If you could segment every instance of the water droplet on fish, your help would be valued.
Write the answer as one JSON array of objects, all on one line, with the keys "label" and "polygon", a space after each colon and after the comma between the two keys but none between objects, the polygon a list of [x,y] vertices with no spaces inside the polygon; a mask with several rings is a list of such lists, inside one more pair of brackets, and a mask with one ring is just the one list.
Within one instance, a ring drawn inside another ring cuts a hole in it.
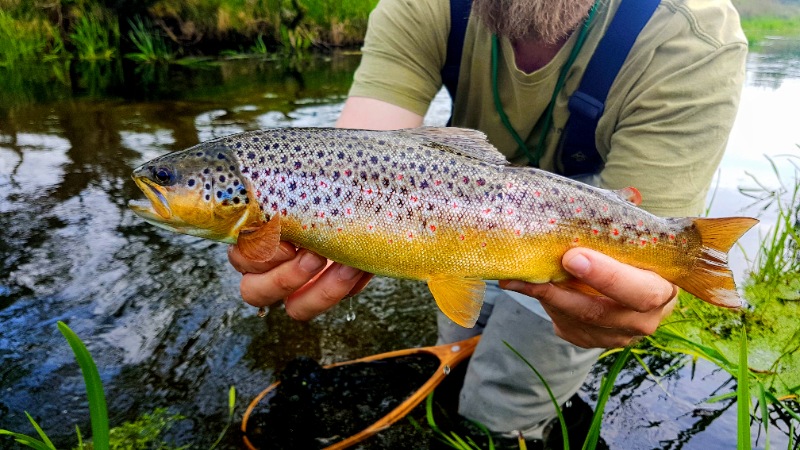
[{"label": "water droplet on fish", "polygon": [[266,316],[267,312],[266,313],[266,308],[262,306],[258,308],[257,315],[259,318],[263,318]]},{"label": "water droplet on fish", "polygon": [[451,369],[449,365],[445,365],[443,368],[443,372],[445,375],[449,375],[451,371]]}]

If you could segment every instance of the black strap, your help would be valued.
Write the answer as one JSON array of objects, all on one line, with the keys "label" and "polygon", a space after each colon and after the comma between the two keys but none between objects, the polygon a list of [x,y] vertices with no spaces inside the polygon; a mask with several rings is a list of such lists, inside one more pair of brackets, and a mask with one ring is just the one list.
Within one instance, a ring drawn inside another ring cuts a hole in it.
[{"label": "black strap", "polygon": [[623,0],[585,70],[578,90],[571,95],[568,105],[570,115],[561,138],[561,162],[563,166],[562,174],[568,176],[586,175],[599,172],[605,164],[595,146],[595,136],[598,123],[604,111],[605,103],[610,88],[639,34],[649,20],[659,4],[661,0]]},{"label": "black strap", "polygon": [[[441,71],[442,80],[450,95],[453,102],[455,102],[460,70],[464,39],[471,9],[471,0],[450,0],[450,9],[451,25],[450,32],[448,37],[446,59]],[[448,125],[452,119],[452,115]]]}]

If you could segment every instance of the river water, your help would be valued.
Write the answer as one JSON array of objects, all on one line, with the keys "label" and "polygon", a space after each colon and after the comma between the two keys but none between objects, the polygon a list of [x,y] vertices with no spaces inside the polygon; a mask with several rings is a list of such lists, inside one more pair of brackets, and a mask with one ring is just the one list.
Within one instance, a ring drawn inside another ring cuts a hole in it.
[{"label": "river water", "polygon": [[[273,308],[263,320],[238,297],[239,275],[228,266],[223,245],[161,231],[135,217],[126,206],[127,200],[142,196],[129,177],[131,169],[150,158],[218,136],[256,128],[332,125],[340,110],[359,55],[346,53],[295,61],[234,60],[198,69],[175,67],[163,71],[114,66],[87,66],[54,78],[50,72],[0,73],[0,427],[34,434],[22,411],[29,411],[62,448],[75,445],[74,426],[89,432],[88,412],[81,375],[55,322],[66,321],[93,353],[106,388],[112,424],[118,424],[164,405],[188,418],[173,428],[170,438],[207,449],[222,428],[226,416],[228,386],[235,385],[239,394],[238,420],[245,404],[274,379],[276,372],[297,355],[309,355],[325,364],[389,350],[430,344],[435,341],[434,304],[423,284],[375,279],[364,293],[310,322],[293,322],[281,308]],[[741,110],[721,170],[710,216],[741,214],[749,201],[737,188],[754,184],[747,172],[768,184],[777,179],[764,155],[799,154],[800,43],[776,40],[750,56]],[[662,382],[663,389],[632,369],[620,379],[624,387],[611,401],[603,437],[614,448],[730,448],[735,445],[735,408],[701,402],[715,393],[731,391],[733,385],[724,374],[700,363],[693,379],[688,368]],[[402,432],[375,437],[363,448],[398,448],[421,443],[408,425]],[[439,124],[445,121],[450,101],[442,92],[435,101],[425,122]],[[590,399],[602,373],[598,368],[581,394]],[[758,232],[749,233],[744,252],[753,255],[758,245]],[[741,281],[748,266],[741,253],[732,264]],[[773,431],[773,443],[785,449],[787,438]],[[775,218],[767,213],[760,228],[763,234]],[[239,439],[231,432],[224,445],[236,447]],[[783,174],[791,177],[790,165],[782,163]],[[0,449],[11,443],[0,440]]]}]

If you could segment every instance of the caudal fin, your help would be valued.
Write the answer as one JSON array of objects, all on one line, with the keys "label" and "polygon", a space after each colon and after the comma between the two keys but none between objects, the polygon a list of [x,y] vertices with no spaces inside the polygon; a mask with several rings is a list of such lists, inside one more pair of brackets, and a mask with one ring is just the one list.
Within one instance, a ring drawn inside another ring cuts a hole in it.
[{"label": "caudal fin", "polygon": [[676,284],[688,292],[705,301],[715,305],[730,308],[737,308],[742,306],[742,300],[737,293],[732,273],[728,267],[728,252],[735,242],[747,231],[760,221],[756,219],[741,217],[711,219],[701,218],[692,219],[693,223],[700,235],[702,244],[701,254],[692,270],[681,279],[675,280]]}]

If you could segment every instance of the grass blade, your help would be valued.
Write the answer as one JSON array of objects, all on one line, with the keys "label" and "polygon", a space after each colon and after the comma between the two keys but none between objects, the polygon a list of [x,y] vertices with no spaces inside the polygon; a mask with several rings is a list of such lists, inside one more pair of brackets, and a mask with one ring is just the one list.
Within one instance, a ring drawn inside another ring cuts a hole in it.
[{"label": "grass blade", "polygon": [[631,347],[626,347],[617,358],[614,364],[604,378],[601,384],[598,396],[598,403],[597,403],[590,428],[583,446],[583,450],[594,450],[600,437],[600,429],[605,405],[610,395],[614,384],[618,376],[631,354]]},{"label": "grass blade", "polygon": [[770,450],[769,427],[769,418],[768,405],[766,395],[766,390],[762,382],[757,383],[758,389],[759,403],[761,414],[761,418],[765,433],[765,450]]},{"label": "grass blade", "polygon": [[63,322],[59,321],[58,328],[69,344],[81,369],[85,382],[90,413],[92,432],[92,445],[94,450],[108,450],[110,434],[107,407],[102,384],[96,365],[86,347],[77,335]]},{"label": "grass blade", "polygon": [[25,414],[33,426],[44,443],[52,450],[56,450],[54,446],[51,441],[46,434],[32,416],[25,410]]},{"label": "grass blade", "polygon": [[740,346],[739,364],[737,380],[737,432],[738,436],[737,443],[738,450],[749,450],[752,448],[750,432],[750,415],[749,411],[750,407],[749,377],[748,362],[747,340],[746,329],[742,327]]},{"label": "grass blade", "polygon": [[212,445],[209,450],[215,449],[220,443],[226,434],[230,426],[233,422],[233,418],[235,406],[236,394],[235,386],[231,386],[228,397],[229,405],[229,416],[226,424],[216,440]]},{"label": "grass blade", "polygon": [[566,423],[558,401],[552,392],[547,382],[534,366],[526,359],[514,348],[507,342],[503,341],[506,346],[530,368],[534,372],[545,388],[555,408],[561,428],[562,433],[564,450],[569,450],[570,448]]},{"label": "grass blade", "polygon": [[45,443],[25,434],[12,432],[7,430],[0,429],[0,435],[7,435],[12,437],[19,443],[38,450],[52,450],[52,447],[50,447]]}]

